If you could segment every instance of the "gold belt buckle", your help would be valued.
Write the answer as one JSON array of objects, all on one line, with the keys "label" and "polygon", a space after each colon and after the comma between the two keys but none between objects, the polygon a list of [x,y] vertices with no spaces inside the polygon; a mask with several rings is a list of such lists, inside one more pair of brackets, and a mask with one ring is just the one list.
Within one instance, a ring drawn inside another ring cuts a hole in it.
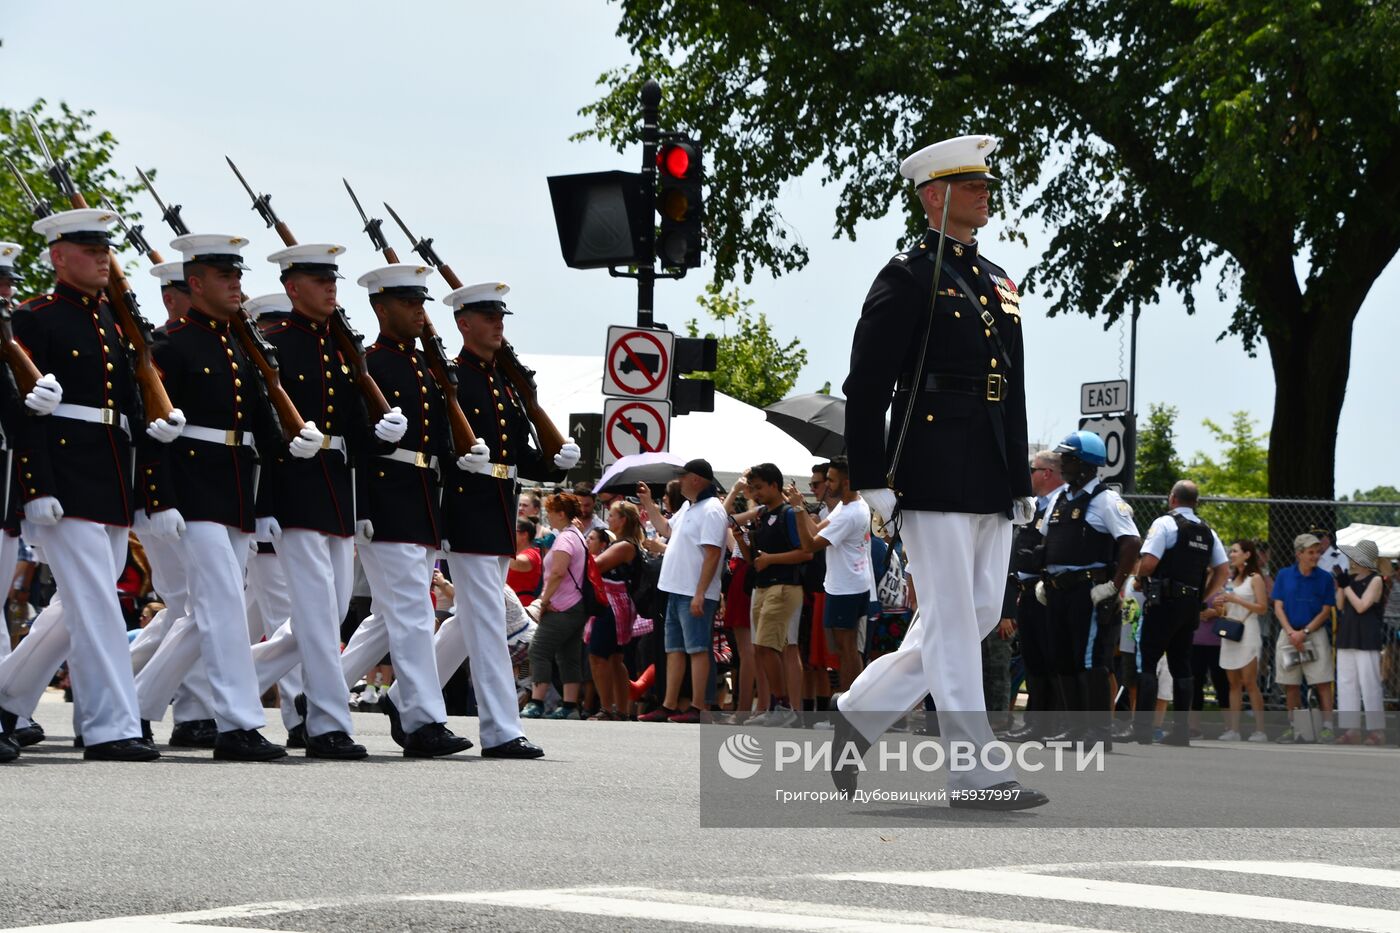
[{"label": "gold belt buckle", "polygon": [[987,374],[986,381],[986,400],[993,402],[1000,402],[1002,398],[1004,379],[1002,375],[998,373]]},{"label": "gold belt buckle", "polygon": [[225,430],[224,444],[227,446],[239,446],[240,442],[239,431],[235,430]]},{"label": "gold belt buckle", "polygon": [[324,450],[332,448],[332,435],[323,435],[321,447]]},{"label": "gold belt buckle", "polygon": [[494,463],[491,466],[491,477],[501,480],[509,479],[509,466],[504,464]]},{"label": "gold belt buckle", "polygon": [[416,451],[414,455],[414,463],[415,467],[427,469],[428,465],[428,458],[426,454],[420,451]]},{"label": "gold belt buckle", "polygon": [[118,424],[118,415],[115,410],[108,408],[100,408],[100,420],[103,425],[112,426]]}]

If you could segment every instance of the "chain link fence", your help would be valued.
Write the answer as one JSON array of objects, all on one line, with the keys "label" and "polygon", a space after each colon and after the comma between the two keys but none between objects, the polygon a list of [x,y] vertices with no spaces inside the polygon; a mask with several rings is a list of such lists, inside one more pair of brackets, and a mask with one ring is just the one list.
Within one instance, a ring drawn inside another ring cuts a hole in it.
[{"label": "chain link fence", "polygon": [[[1245,538],[1258,544],[1270,577],[1294,561],[1292,542],[1296,535],[1316,529],[1335,531],[1353,524],[1400,526],[1400,502],[1354,502],[1295,499],[1202,497],[1196,510],[1198,515],[1215,530],[1228,549],[1231,542]],[[1283,687],[1274,683],[1274,652],[1279,630],[1271,610],[1261,621],[1265,646],[1260,663],[1260,681],[1269,709],[1284,709]],[[1400,642],[1392,637],[1382,656],[1382,676],[1387,707],[1400,709]],[[1135,522],[1143,536],[1154,520],[1168,511],[1168,496],[1129,494],[1123,497],[1133,507]]]}]

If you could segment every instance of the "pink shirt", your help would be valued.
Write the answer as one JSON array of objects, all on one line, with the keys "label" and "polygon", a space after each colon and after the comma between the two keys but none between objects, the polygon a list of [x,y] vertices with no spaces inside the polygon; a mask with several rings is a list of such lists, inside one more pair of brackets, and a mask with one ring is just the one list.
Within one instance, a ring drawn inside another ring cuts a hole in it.
[{"label": "pink shirt", "polygon": [[582,600],[580,585],[583,581],[586,545],[581,533],[571,526],[559,532],[546,559],[548,569],[552,572],[567,554],[567,570],[551,596],[549,605],[551,610],[562,611],[572,608]]}]

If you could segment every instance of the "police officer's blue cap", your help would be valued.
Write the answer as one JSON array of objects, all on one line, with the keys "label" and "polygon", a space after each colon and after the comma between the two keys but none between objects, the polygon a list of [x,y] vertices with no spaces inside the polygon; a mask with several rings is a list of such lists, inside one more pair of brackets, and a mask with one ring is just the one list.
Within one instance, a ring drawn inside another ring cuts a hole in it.
[{"label": "police officer's blue cap", "polygon": [[1102,466],[1106,464],[1106,450],[1102,437],[1092,432],[1081,430],[1070,434],[1055,447],[1054,451],[1066,456],[1071,456],[1091,465]]}]

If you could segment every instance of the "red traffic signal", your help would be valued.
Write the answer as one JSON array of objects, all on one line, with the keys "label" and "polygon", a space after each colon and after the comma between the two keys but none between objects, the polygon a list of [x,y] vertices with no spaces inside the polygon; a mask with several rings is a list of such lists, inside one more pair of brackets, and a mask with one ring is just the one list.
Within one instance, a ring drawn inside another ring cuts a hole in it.
[{"label": "red traffic signal", "polygon": [[657,159],[658,166],[664,174],[678,180],[687,180],[692,164],[699,166],[694,147],[687,141],[665,143],[658,152]]},{"label": "red traffic signal", "polygon": [[656,204],[660,217],[660,229],[657,241],[657,252],[664,268],[682,272],[686,269],[699,267],[701,263],[703,215],[703,156],[699,146],[688,138],[676,136],[663,142],[657,152],[658,184]]}]

